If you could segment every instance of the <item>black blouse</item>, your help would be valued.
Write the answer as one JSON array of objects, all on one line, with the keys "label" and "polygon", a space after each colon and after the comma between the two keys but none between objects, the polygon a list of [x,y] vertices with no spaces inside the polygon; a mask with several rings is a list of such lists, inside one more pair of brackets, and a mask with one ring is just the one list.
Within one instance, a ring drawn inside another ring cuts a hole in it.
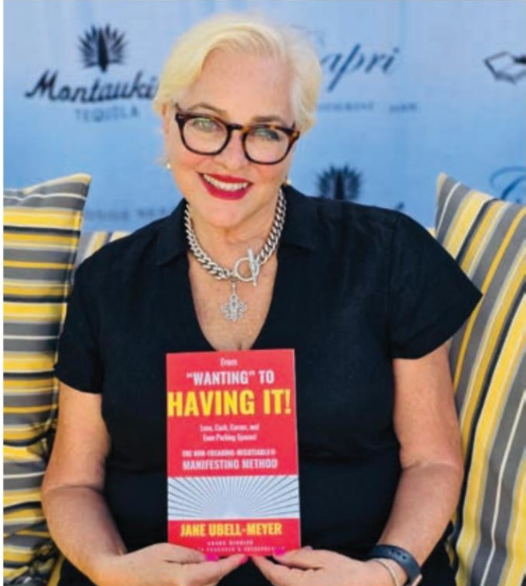
[{"label": "black blouse", "polygon": [[[420,224],[400,212],[364,205],[308,197],[286,186],[287,216],[278,251],[278,268],[269,313],[253,349],[294,348],[296,359],[297,406],[302,544],[363,558],[378,539],[389,515],[400,474],[399,445],[393,429],[393,358],[419,358],[440,346],[462,326],[482,296],[453,259]],[[102,413],[111,438],[111,452],[106,462],[106,499],[119,530],[130,551],[167,540],[166,422],[165,353],[213,350],[200,329],[191,295],[182,201],[171,215],[101,249],[79,266],[60,342],[56,375],[63,383],[82,391],[102,394]],[[442,542],[424,565],[424,586],[454,585]],[[237,569],[220,583],[225,586],[261,586],[269,584],[250,562]],[[91,584],[66,561],[60,584]]]}]

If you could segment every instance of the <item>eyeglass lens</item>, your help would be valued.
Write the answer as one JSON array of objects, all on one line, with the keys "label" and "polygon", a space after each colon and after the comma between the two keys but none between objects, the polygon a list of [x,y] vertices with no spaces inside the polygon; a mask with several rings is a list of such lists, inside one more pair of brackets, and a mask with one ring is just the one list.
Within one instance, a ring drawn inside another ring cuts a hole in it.
[{"label": "eyeglass lens", "polygon": [[[228,139],[228,128],[219,121],[206,117],[189,118],[183,126],[184,138],[189,148],[204,154],[215,154],[225,146]],[[271,163],[284,157],[289,146],[289,136],[283,131],[265,126],[255,126],[246,134],[245,145],[245,151],[250,159],[264,163]]]}]

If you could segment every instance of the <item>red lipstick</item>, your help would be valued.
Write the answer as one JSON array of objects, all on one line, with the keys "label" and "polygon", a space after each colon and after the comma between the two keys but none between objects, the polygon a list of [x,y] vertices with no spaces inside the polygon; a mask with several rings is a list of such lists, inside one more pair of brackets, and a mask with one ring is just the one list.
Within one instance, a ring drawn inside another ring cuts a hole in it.
[{"label": "red lipstick", "polygon": [[230,190],[225,190],[213,185],[200,174],[199,176],[208,193],[214,197],[227,200],[240,200],[246,195],[252,185],[251,183],[242,178],[237,178],[229,176],[225,176],[214,174],[206,174],[209,176],[225,183],[249,183],[246,187],[234,191]]},{"label": "red lipstick", "polygon": [[210,173],[206,173],[206,175],[223,182],[226,183],[250,183],[245,178],[230,176],[215,174]]}]

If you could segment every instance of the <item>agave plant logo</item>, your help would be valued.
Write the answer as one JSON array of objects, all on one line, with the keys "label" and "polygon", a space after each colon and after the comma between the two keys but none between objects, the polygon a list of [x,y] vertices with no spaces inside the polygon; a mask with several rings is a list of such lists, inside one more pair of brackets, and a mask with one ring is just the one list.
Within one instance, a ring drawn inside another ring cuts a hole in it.
[{"label": "agave plant logo", "polygon": [[318,175],[317,184],[317,191],[320,197],[325,198],[338,200],[351,201],[359,199],[362,183],[362,178],[360,173],[346,165],[340,168],[332,166],[327,170]]},{"label": "agave plant logo", "polygon": [[124,63],[125,55],[125,50],[127,43],[124,38],[124,33],[120,33],[116,30],[112,30],[108,24],[104,27],[97,28],[94,26],[79,39],[80,44],[81,58],[85,68],[94,67],[99,67],[102,72],[106,72],[110,64],[120,64]]}]

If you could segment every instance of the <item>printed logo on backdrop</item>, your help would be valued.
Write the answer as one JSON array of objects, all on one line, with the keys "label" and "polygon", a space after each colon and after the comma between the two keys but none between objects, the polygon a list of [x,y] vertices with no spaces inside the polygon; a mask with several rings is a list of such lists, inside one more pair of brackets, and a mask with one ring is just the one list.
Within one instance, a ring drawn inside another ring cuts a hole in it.
[{"label": "printed logo on backdrop", "polygon": [[133,71],[126,67],[128,44],[125,33],[108,25],[101,27],[93,26],[78,37],[79,69],[85,79],[79,84],[77,75],[73,81],[72,76],[60,69],[60,64],[55,64],[44,71],[24,94],[25,98],[35,100],[42,100],[73,107],[72,111],[77,121],[89,123],[99,123],[139,117],[141,101],[152,101],[157,89],[158,81],[156,76],[148,74],[141,69]]},{"label": "printed logo on backdrop", "polygon": [[521,204],[526,204],[526,167],[522,166],[509,166],[496,170],[490,177],[490,186],[500,199]]},{"label": "printed logo on backdrop", "polygon": [[112,31],[109,25],[104,28],[98,28],[94,27],[82,37],[80,39],[80,48],[82,60],[85,68],[96,66],[100,68],[102,72],[105,72],[111,64],[123,64],[125,57],[125,50],[127,43],[124,39],[124,33],[120,33],[116,30]]},{"label": "printed logo on backdrop", "polygon": [[496,80],[501,81],[506,81],[512,83],[516,83],[520,80],[526,78],[526,55],[519,56],[515,56],[506,51],[501,51],[483,60],[485,64]]},{"label": "printed logo on backdrop", "polygon": [[328,170],[323,171],[318,175],[316,183],[316,190],[319,197],[341,201],[355,201],[359,199],[362,185],[362,177],[361,173],[347,165],[340,167],[336,167],[331,165]]},{"label": "printed logo on backdrop", "polygon": [[383,104],[371,99],[351,101],[339,98],[349,87],[349,81],[358,79],[363,88],[369,78],[388,78],[396,74],[397,69],[402,58],[401,50],[397,47],[389,46],[380,48],[370,47],[363,42],[354,40],[343,46],[333,47],[327,40],[324,32],[317,30],[301,30],[317,46],[325,82],[323,88],[325,94],[317,107],[319,111],[338,112],[358,112],[362,113],[387,110],[390,114],[415,113],[418,109],[418,104],[414,101],[407,101]]},{"label": "printed logo on backdrop", "polygon": [[[319,198],[331,199],[339,201],[357,201],[361,198],[361,194],[363,186],[363,173],[346,165],[342,167],[331,166],[328,169],[318,174],[316,182],[316,192]],[[399,201],[393,208],[400,211],[404,209],[405,205],[404,201]]]}]

